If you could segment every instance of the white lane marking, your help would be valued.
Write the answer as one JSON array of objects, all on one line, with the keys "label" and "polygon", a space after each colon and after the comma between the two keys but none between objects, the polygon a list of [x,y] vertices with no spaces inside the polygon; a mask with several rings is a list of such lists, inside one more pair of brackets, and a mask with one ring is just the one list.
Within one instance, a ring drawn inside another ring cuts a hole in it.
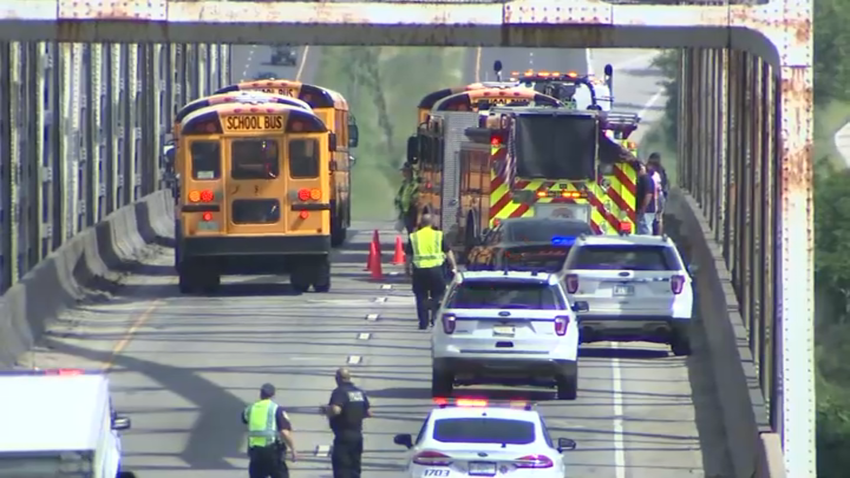
[{"label": "white lane marking", "polygon": [[383,290],[390,290],[394,287],[390,284],[385,284],[381,286],[382,291]]},{"label": "white lane marking", "polygon": [[319,457],[326,457],[330,455],[331,450],[330,446],[326,445],[317,445],[315,449],[314,450],[314,456]]},{"label": "white lane marking", "polygon": [[387,302],[388,297],[376,297],[374,300],[375,303],[383,303]]},{"label": "white lane marking", "polygon": [[[614,357],[611,361],[613,401],[613,432],[614,462],[616,478],[626,478],[624,442],[623,408],[622,383],[620,361],[619,357]],[[619,348],[617,343],[611,342],[611,348],[615,350]]]},{"label": "white lane marking", "polygon": [[379,314],[375,313],[369,313],[371,314],[367,314],[365,318],[366,318],[367,321],[377,321],[379,317]]},{"label": "white lane marking", "polygon": [[371,333],[361,333],[358,335],[358,339],[361,340],[369,340],[371,337]]},{"label": "white lane marking", "polygon": [[303,47],[301,59],[298,69],[296,74],[295,81],[300,81],[309,55],[310,46],[308,45]]},{"label": "white lane marking", "polygon": [[362,359],[362,357],[358,355],[349,355],[347,359],[346,363],[350,365],[357,365],[361,363]]},{"label": "white lane marking", "polygon": [[586,70],[588,75],[593,75],[594,73],[593,60],[592,49],[588,48],[586,50],[585,48],[586,66]]},{"label": "white lane marking", "polygon": [[253,64],[253,56],[256,50],[256,46],[252,46],[249,51],[247,59],[243,73],[243,81],[248,79],[248,73],[251,68]]},{"label": "white lane marking", "polygon": [[533,69],[534,61],[534,54],[535,53],[531,52],[529,54],[529,69]]},{"label": "white lane marking", "polygon": [[480,46],[476,48],[476,54],[475,77],[475,82],[480,82],[481,61],[482,53],[482,46],[481,48]]}]

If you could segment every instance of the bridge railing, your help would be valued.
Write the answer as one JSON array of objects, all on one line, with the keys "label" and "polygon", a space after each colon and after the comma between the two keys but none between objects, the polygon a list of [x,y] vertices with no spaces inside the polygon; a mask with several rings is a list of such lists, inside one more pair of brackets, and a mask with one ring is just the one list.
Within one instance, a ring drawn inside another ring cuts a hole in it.
[{"label": "bridge railing", "polygon": [[0,293],[4,292],[49,254],[82,230],[97,223],[114,211],[159,188],[160,168],[157,162],[176,107],[204,93],[210,92],[229,83],[229,47],[216,44],[193,45],[31,42],[0,42],[0,131]]}]

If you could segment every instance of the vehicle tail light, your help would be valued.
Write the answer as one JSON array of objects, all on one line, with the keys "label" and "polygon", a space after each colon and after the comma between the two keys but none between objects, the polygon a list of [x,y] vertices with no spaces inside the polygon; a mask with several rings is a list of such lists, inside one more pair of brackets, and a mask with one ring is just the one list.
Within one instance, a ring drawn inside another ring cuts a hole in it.
[{"label": "vehicle tail light", "polygon": [[188,197],[189,201],[194,203],[199,202],[200,202],[201,198],[201,195],[199,191],[190,191],[188,195]]},{"label": "vehicle tail light", "polygon": [[202,220],[206,222],[208,222],[212,220],[212,213],[208,212],[204,212],[202,215]]},{"label": "vehicle tail light", "polygon": [[675,275],[670,278],[671,291],[676,295],[680,294],[683,290],[685,280],[684,276],[680,275]]},{"label": "vehicle tail light", "polygon": [[456,316],[452,314],[445,314],[441,317],[443,329],[446,334],[451,334],[455,331],[456,325]]},{"label": "vehicle tail light", "polygon": [[413,463],[426,466],[449,466],[452,462],[449,456],[439,452],[433,451],[423,451],[413,457]]},{"label": "vehicle tail light", "polygon": [[319,189],[314,189],[310,190],[310,199],[315,200],[320,200],[322,196],[321,190]]},{"label": "vehicle tail light", "polygon": [[311,194],[309,189],[303,188],[298,191],[298,199],[302,201],[306,201],[310,199],[310,194]]},{"label": "vehicle tail light", "polygon": [[303,211],[300,211],[299,216],[301,219],[305,219],[309,218],[309,212],[305,210],[301,210]]},{"label": "vehicle tail light", "polygon": [[564,336],[566,334],[570,320],[568,316],[557,316],[554,320],[554,326],[556,335],[560,336]]},{"label": "vehicle tail light", "polygon": [[43,371],[45,375],[74,376],[83,375],[85,372],[81,369],[48,369]]},{"label": "vehicle tail light", "polygon": [[565,281],[567,293],[573,294],[577,292],[579,285],[579,277],[575,274],[569,274],[565,277]]},{"label": "vehicle tail light", "polygon": [[212,202],[215,198],[215,196],[213,192],[209,190],[202,190],[200,194],[200,198],[201,202]]},{"label": "vehicle tail light", "polygon": [[530,469],[528,468],[535,469],[550,468],[554,466],[553,460],[544,455],[526,455],[515,460],[514,464],[517,468]]},{"label": "vehicle tail light", "polygon": [[631,225],[629,222],[625,221],[621,221],[619,224],[619,232],[629,234],[627,233],[631,233]]}]

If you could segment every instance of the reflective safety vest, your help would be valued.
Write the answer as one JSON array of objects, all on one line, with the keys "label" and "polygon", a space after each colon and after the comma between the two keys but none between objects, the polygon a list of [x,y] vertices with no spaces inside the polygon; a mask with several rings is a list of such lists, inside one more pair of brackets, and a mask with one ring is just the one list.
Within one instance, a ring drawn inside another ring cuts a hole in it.
[{"label": "reflective safety vest", "polygon": [[271,445],[277,441],[278,435],[276,416],[278,405],[270,400],[267,399],[258,401],[246,408],[244,412],[246,418],[248,422],[248,444],[249,448],[256,447],[263,447]]},{"label": "reflective safety vest", "polygon": [[410,234],[410,239],[413,253],[412,262],[415,268],[423,269],[442,266],[445,260],[445,255],[442,251],[443,237],[443,233],[430,227],[426,227]]}]

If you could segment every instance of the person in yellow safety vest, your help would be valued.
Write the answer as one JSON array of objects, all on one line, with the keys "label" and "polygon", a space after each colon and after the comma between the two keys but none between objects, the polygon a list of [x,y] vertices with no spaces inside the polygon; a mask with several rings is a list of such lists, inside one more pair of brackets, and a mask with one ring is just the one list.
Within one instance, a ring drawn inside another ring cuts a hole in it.
[{"label": "person in yellow safety vest", "polygon": [[402,169],[404,178],[395,198],[395,204],[398,211],[398,218],[403,224],[409,234],[415,232],[418,212],[419,180],[413,169],[409,164],[405,164]]},{"label": "person in yellow safety vest", "polygon": [[412,276],[412,288],[415,296],[419,330],[426,330],[429,324],[433,325],[434,317],[446,287],[444,265],[447,258],[453,273],[457,274],[457,263],[453,253],[444,240],[442,231],[434,230],[431,214],[423,214],[417,231],[409,235],[409,241],[406,247],[406,259],[405,270],[408,276]]},{"label": "person in yellow safety vest", "polygon": [[297,459],[290,421],[285,411],[279,405],[272,401],[275,394],[275,388],[272,384],[266,383],[260,388],[260,400],[245,408],[242,414],[242,422],[248,426],[248,434],[249,474],[250,478],[290,478],[284,457],[288,446],[293,463]]}]

